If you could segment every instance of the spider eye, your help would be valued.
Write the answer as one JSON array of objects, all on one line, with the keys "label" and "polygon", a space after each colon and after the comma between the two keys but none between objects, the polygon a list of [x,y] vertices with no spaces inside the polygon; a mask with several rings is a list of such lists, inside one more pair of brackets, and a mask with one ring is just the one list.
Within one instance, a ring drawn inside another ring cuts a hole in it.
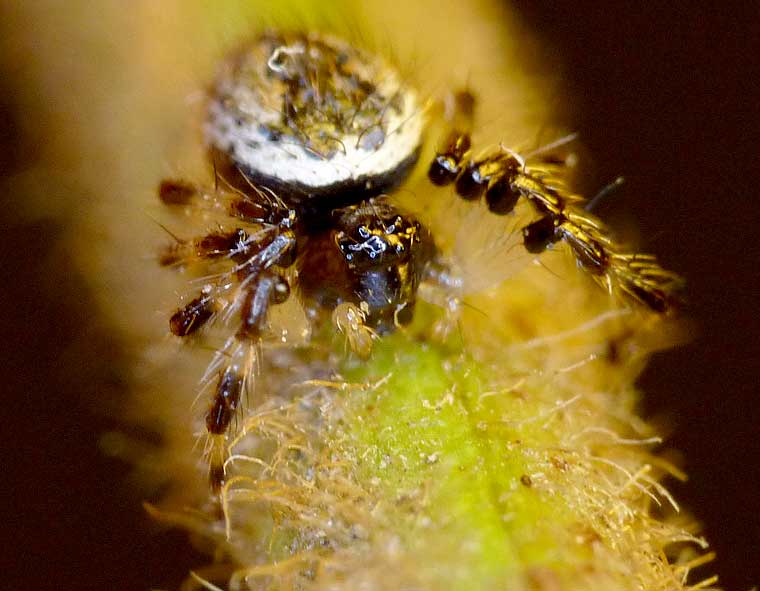
[{"label": "spider eye", "polygon": [[388,244],[383,239],[378,236],[372,236],[367,241],[357,247],[364,251],[370,259],[378,259],[385,253],[388,248]]},{"label": "spider eye", "polygon": [[334,239],[344,258],[352,270],[361,272],[367,270],[400,265],[407,262],[414,255],[413,246],[420,242],[421,224],[415,220],[396,214],[396,209],[384,198],[369,200],[360,204],[333,211],[335,227]]},{"label": "spider eye", "polygon": [[386,262],[387,254],[391,254],[390,244],[381,236],[372,233],[365,227],[359,227],[358,232],[362,239],[357,240],[341,232],[336,237],[337,244],[351,268],[361,270],[367,269],[382,265]]},{"label": "spider eye", "polygon": [[424,121],[422,111],[415,92],[403,84],[401,77],[388,63],[378,57],[362,51],[335,37],[313,33],[270,33],[262,35],[225,63],[217,78],[209,104],[205,136],[213,150],[254,182],[266,185],[296,203],[311,199],[358,191],[373,195],[390,189],[404,179],[417,159]]}]

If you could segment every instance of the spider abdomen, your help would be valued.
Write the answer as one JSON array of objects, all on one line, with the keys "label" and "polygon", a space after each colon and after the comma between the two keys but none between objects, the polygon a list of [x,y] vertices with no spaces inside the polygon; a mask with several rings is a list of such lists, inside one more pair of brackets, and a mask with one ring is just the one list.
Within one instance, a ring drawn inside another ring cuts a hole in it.
[{"label": "spider abdomen", "polygon": [[214,158],[224,170],[238,170],[250,182],[268,187],[295,207],[310,201],[324,202],[323,210],[347,204],[351,195],[358,196],[353,202],[392,189],[404,179],[416,162],[419,155],[424,119],[415,91],[403,83],[399,73],[379,57],[362,51],[340,39],[321,34],[272,31],[261,35],[223,65],[210,97],[205,135]]}]

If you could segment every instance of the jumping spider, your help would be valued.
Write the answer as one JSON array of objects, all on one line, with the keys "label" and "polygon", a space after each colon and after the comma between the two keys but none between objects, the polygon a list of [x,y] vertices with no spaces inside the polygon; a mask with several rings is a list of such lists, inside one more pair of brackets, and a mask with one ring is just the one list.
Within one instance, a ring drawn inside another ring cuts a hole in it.
[{"label": "jumping spider", "polygon": [[[215,271],[199,295],[170,316],[171,333],[185,338],[216,317],[235,318],[236,330],[208,371],[216,386],[207,415],[209,478],[215,492],[225,480],[226,441],[243,393],[250,385],[255,348],[266,331],[269,309],[286,301],[295,286],[308,316],[315,321],[330,315],[356,355],[369,356],[373,339],[411,321],[419,285],[423,282],[442,282],[446,269],[430,231],[386,195],[403,182],[418,160],[426,118],[415,93],[386,62],[324,34],[273,31],[262,34],[223,63],[209,97],[205,135],[215,169],[225,188],[202,189],[181,180],[164,180],[158,192],[165,205],[191,208],[200,201],[228,216],[229,226],[192,241],[179,240],[161,256],[163,265],[183,265],[195,260]],[[529,168],[519,154],[500,148],[474,159],[470,135],[475,100],[469,92],[460,92],[448,124],[451,132],[429,167],[428,178],[437,186],[453,184],[458,195],[471,202],[484,196],[489,211],[499,216],[511,213],[521,197],[533,205],[538,218],[522,229],[524,248],[538,254],[555,242],[565,241],[577,262],[611,293],[624,295],[660,314],[671,309],[679,283],[677,276],[660,268],[652,256],[621,252],[603,224],[583,208],[583,199],[566,191],[540,168]]]}]

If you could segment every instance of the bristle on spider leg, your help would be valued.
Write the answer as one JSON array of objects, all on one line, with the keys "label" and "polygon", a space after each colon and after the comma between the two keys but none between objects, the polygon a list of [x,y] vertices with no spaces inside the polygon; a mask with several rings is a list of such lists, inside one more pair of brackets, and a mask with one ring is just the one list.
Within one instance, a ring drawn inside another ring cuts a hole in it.
[{"label": "bristle on spider leg", "polygon": [[208,463],[209,477],[209,483],[213,492],[218,494],[225,480],[225,470],[224,465],[228,456],[227,445],[227,439],[230,429],[239,411],[242,394],[246,384],[248,374],[252,371],[253,355],[253,348],[244,343],[238,343],[227,365],[219,373],[213,393],[211,404],[205,415],[205,421],[208,438],[206,448],[206,458]]},{"label": "bristle on spider leg", "polygon": [[159,254],[159,265],[181,267],[197,262],[230,259],[235,260],[247,255],[252,238],[243,228],[235,228],[232,230],[218,229],[198,238],[191,240],[183,240],[175,238],[174,242],[165,247]]},{"label": "bristle on spider leg", "polygon": [[209,291],[202,291],[200,295],[192,300],[182,308],[178,309],[170,318],[169,325],[171,333],[177,336],[184,337],[194,333],[206,324],[211,319],[215,312],[215,302],[214,298]]},{"label": "bristle on spider leg", "polygon": [[684,280],[678,275],[661,267],[654,256],[645,254],[622,254],[616,253],[611,256],[611,273],[615,288],[630,298],[646,306],[657,313],[664,314],[680,308],[684,305],[683,291],[685,286]]},{"label": "bristle on spider leg", "polygon": [[222,377],[218,388],[219,392],[216,396],[213,404],[206,417],[208,428],[208,443],[206,455],[208,466],[208,475],[210,488],[217,495],[225,481],[225,462],[228,455],[227,448],[227,437],[226,433],[231,417],[235,410],[235,405],[239,404],[239,391],[223,390],[223,384],[228,386],[233,384],[225,384]]}]

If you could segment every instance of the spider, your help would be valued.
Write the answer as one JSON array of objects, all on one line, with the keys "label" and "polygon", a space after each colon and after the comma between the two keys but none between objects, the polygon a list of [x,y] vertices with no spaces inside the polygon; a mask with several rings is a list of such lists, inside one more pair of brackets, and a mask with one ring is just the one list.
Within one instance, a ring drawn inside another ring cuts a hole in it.
[{"label": "spider", "polygon": [[[218,177],[225,187],[207,188],[172,178],[160,183],[159,198],[170,207],[208,206],[229,219],[229,225],[194,240],[178,240],[160,256],[163,265],[199,263],[211,273],[200,294],[175,312],[169,320],[170,333],[185,338],[219,317],[237,327],[206,373],[214,387],[205,420],[208,437],[207,454],[211,489],[218,493],[225,480],[226,443],[245,391],[252,386],[256,349],[267,332],[269,312],[297,290],[307,315],[314,323],[330,318],[356,355],[367,358],[374,340],[412,321],[419,286],[425,282],[445,285],[451,279],[431,231],[389,197],[417,164],[425,128],[425,113],[416,94],[385,61],[333,36],[320,33],[268,31],[255,38],[223,63],[208,98],[205,138]],[[538,217],[521,230],[525,250],[538,254],[560,240],[568,245],[578,264],[608,291],[633,300],[656,313],[667,313],[677,301],[678,276],[662,269],[651,255],[631,253],[618,247],[603,224],[585,209],[583,199],[569,192],[543,169],[529,167],[519,154],[501,147],[474,157],[470,133],[476,101],[470,91],[460,91],[448,120],[449,134],[429,166],[428,179],[437,186],[452,185],[459,196],[468,201],[483,200],[492,215],[509,215],[521,198],[531,203]]]}]

